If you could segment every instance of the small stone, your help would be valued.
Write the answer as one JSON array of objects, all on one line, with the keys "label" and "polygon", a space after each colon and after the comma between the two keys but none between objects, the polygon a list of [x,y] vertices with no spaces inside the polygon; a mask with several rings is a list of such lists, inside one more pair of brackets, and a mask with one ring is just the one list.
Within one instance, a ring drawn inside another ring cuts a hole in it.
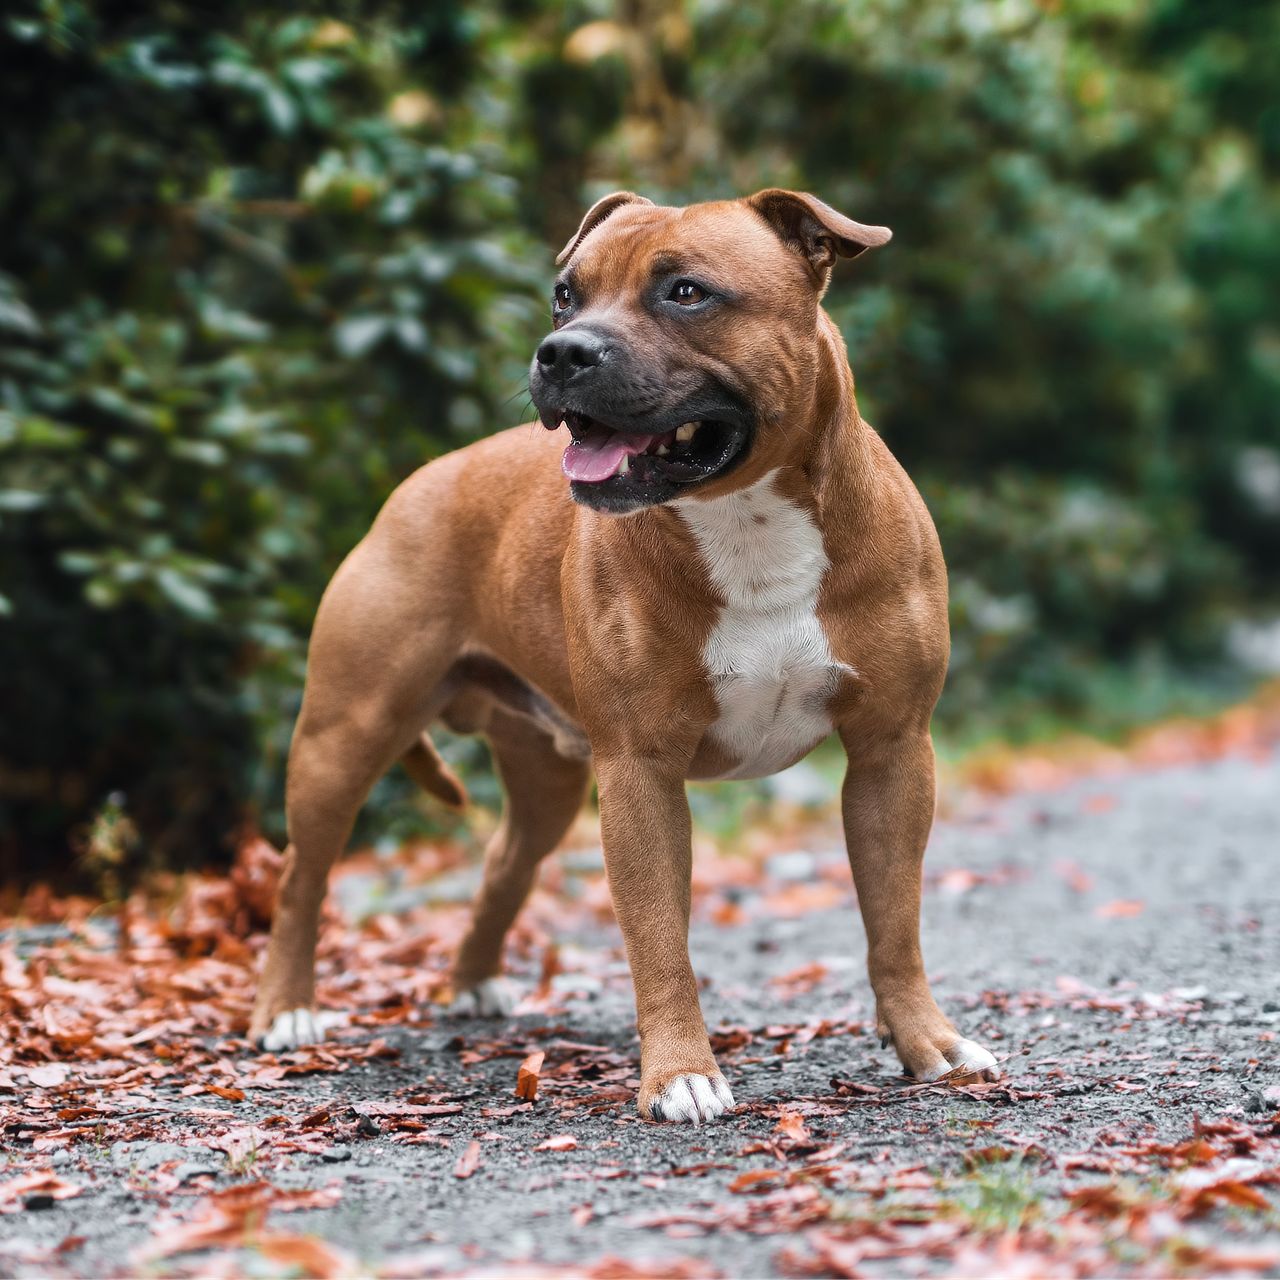
[{"label": "small stone", "polygon": [[[336,1146],[321,1152],[321,1160],[328,1163],[340,1163],[348,1161],[352,1158],[352,1154],[349,1148],[341,1146]],[[367,1120],[369,1117],[363,1117]]]},{"label": "small stone", "polygon": [[767,779],[765,785],[777,800],[802,808],[819,807],[830,801],[833,795],[838,792],[838,785],[834,784],[809,762],[803,761]]},{"label": "small stone", "polygon": [[567,852],[561,856],[560,861],[562,866],[568,871],[579,874],[589,873],[604,869],[603,848],[597,847],[582,849]]},{"label": "small stone", "polygon": [[767,874],[775,879],[791,883],[811,881],[816,877],[816,859],[812,853],[800,850],[776,854],[768,858],[765,865]]},{"label": "small stone", "polygon": [[599,978],[589,974],[579,973],[564,973],[554,975],[551,980],[551,990],[559,995],[577,995],[593,997],[599,994],[603,988],[603,983]]},{"label": "small stone", "polygon": [[25,1209],[33,1211],[51,1209],[56,1203],[54,1196],[48,1193],[34,1193],[25,1197],[24,1204]]},{"label": "small stone", "polygon": [[381,1135],[381,1130],[377,1123],[370,1117],[365,1114],[361,1114],[356,1125],[356,1131],[360,1136],[367,1137],[377,1137]]}]

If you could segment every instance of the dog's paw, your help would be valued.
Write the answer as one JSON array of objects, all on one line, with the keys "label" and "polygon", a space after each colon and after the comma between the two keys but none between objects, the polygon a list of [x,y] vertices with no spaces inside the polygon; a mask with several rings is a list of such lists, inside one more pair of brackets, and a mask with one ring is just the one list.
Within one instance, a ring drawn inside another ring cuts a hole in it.
[{"label": "dog's paw", "polygon": [[308,1044],[317,1044],[323,1041],[329,1029],[347,1024],[346,1014],[302,1008],[297,1008],[279,1013],[264,1034],[258,1038],[258,1047],[265,1051],[276,1052],[292,1050]]},{"label": "dog's paw", "polygon": [[713,1076],[691,1073],[676,1076],[649,1103],[650,1119],[659,1122],[690,1123],[696,1126],[716,1119],[735,1106],[734,1098],[723,1076],[718,1073]]},{"label": "dog's paw", "polygon": [[987,1050],[975,1042],[960,1037],[944,1054],[939,1056],[936,1063],[917,1076],[923,1081],[935,1081],[946,1077],[961,1078],[975,1076],[988,1081],[996,1081],[1000,1075],[1000,1069],[994,1056]]},{"label": "dog's paw", "polygon": [[519,990],[508,980],[501,977],[490,977],[473,986],[458,991],[449,1007],[449,1015],[459,1017],[507,1017],[512,1013],[519,999]]}]

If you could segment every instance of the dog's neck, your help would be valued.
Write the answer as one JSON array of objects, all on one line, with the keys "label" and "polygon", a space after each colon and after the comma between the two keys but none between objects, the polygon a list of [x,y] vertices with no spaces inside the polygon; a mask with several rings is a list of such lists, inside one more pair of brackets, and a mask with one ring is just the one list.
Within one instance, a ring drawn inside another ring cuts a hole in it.
[{"label": "dog's neck", "polygon": [[842,334],[826,312],[818,310],[818,357],[808,418],[810,432],[802,468],[810,487],[819,520],[835,501],[846,516],[851,505],[855,511],[875,500],[870,451],[871,430],[861,417],[856,399],[854,379]]}]

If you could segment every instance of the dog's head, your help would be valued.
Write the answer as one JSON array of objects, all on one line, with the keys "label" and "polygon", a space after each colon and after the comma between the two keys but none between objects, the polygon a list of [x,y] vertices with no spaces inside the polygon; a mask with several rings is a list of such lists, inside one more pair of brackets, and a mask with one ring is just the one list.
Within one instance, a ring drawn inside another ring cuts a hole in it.
[{"label": "dog's head", "polygon": [[818,306],[837,257],[852,257],[890,240],[889,229],[856,223],[810,195],[771,188],[744,200],[664,208],[629,192],[614,193],[594,204],[556,262],[561,268],[553,290],[553,332],[540,344],[531,367],[531,393],[542,422],[550,430],[566,425],[572,436],[562,464],[576,502],[619,515],[705,489],[707,496],[782,463],[804,423],[787,421],[813,403],[819,339]]}]

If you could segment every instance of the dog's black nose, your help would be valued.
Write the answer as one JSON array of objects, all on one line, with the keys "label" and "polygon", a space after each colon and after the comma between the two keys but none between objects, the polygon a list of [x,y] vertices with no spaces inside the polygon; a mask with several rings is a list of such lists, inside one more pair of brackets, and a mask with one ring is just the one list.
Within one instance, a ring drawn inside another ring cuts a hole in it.
[{"label": "dog's black nose", "polygon": [[606,357],[608,345],[601,336],[587,329],[566,329],[548,336],[537,349],[536,358],[543,373],[563,383],[587,369],[600,365]]}]

